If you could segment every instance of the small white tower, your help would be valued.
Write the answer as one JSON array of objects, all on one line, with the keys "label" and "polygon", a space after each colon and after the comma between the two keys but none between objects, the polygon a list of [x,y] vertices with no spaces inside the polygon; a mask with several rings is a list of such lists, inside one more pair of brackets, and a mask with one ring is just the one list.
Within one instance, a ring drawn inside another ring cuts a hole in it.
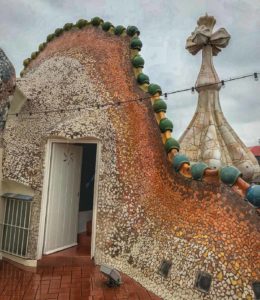
[{"label": "small white tower", "polygon": [[254,177],[260,175],[260,168],[255,158],[251,152],[238,137],[225,118],[222,111],[219,100],[219,91],[221,87],[220,81],[213,65],[213,55],[217,55],[221,50],[227,46],[230,39],[230,35],[223,27],[213,33],[213,28],[216,22],[215,18],[206,14],[197,21],[198,26],[187,40],[186,44],[186,48],[191,54],[195,55],[202,49],[202,62],[200,71],[195,85],[196,90],[199,94],[197,108],[192,120],[180,139],[181,149],[192,161],[203,161],[212,167],[218,168],[225,165],[234,165],[242,172],[244,180],[250,180]]}]

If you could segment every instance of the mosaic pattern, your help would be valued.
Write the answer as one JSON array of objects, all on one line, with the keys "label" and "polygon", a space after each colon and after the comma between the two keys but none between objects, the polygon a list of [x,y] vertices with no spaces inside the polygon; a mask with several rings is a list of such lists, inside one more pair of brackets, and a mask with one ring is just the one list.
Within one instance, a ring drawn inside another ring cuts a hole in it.
[{"label": "mosaic pattern", "polygon": [[13,66],[7,57],[2,49],[0,47],[0,146],[2,146],[2,129],[3,129],[5,125],[5,121],[7,116],[9,104],[9,96],[13,94],[15,86],[16,81],[15,74],[15,70]]},{"label": "mosaic pattern", "polygon": [[15,71],[13,66],[7,57],[2,49],[0,47],[0,77],[1,89],[3,83],[7,83],[10,80],[15,76]]},{"label": "mosaic pattern", "polygon": [[[200,126],[198,132],[188,140],[188,148],[190,151],[190,142],[195,138],[197,145],[197,151],[192,145],[192,151],[190,156],[193,161],[200,160],[207,161],[210,167],[218,167],[222,166],[222,160],[229,166],[231,162],[239,168],[245,180],[250,180],[253,176],[257,176],[260,170],[256,160],[252,154],[238,138],[229,125],[224,117],[219,104],[218,97],[218,90],[219,86],[211,83],[219,80],[212,63],[212,54],[217,55],[221,48],[225,47],[230,39],[230,36],[223,27],[211,35],[210,32],[215,24],[215,18],[207,15],[198,20],[199,26],[187,41],[187,48],[193,55],[203,48],[203,59],[202,66],[196,88],[199,91],[204,90],[212,96],[215,101],[208,101],[208,94],[202,93],[203,102],[208,102],[210,108],[215,107],[217,112],[210,110],[202,110],[199,118],[194,117],[192,122],[204,119],[210,120],[215,118],[209,114],[216,114],[217,126],[211,124],[201,136],[205,122]],[[140,32],[136,26],[129,26],[125,29],[121,24],[115,27],[109,22],[104,22],[100,17],[95,17],[89,22],[81,18],[75,25],[71,23],[67,23],[61,28],[57,28],[53,34],[48,35],[46,41],[39,45],[38,51],[33,52],[30,58],[24,60],[25,69],[21,72],[21,77],[26,73],[26,69],[38,56],[45,48],[47,44],[65,32],[90,27],[102,27],[103,31],[116,36],[123,36],[127,35],[131,37],[130,44],[132,62],[134,75],[139,86],[143,91],[150,94],[155,114],[162,136],[165,149],[168,155],[168,159],[174,164],[175,157],[180,148],[178,141],[174,139],[171,135],[173,124],[166,116],[167,104],[159,97],[163,94],[160,85],[150,83],[149,77],[142,72],[144,65],[144,59],[138,54],[142,47],[142,43],[139,37]],[[251,186],[245,181],[240,178],[234,181],[234,191],[251,203],[255,207],[260,207],[260,188]],[[180,165],[177,171],[187,178],[194,178],[191,169],[188,156]],[[208,181],[213,174],[216,182],[218,179],[218,174],[207,170],[198,177],[204,178]],[[195,133],[188,128],[183,136]],[[205,84],[210,84],[211,88],[209,90],[201,86]],[[187,152],[187,144],[184,143],[183,150]],[[210,39],[210,45],[204,48],[204,43],[208,44]],[[233,138],[238,142],[234,144]],[[220,153],[219,145],[222,144]],[[210,94],[212,88],[214,94]],[[226,173],[230,176],[228,169]],[[231,165],[230,169],[235,168]],[[132,99],[126,101],[132,102]],[[119,100],[117,104],[122,103]],[[228,148],[230,153],[226,152]],[[223,133],[223,137],[219,134]],[[228,157],[233,159],[228,160]],[[219,167],[217,170],[221,171]],[[221,181],[224,182],[220,176]]]},{"label": "mosaic pattern", "polygon": [[213,28],[216,22],[214,17],[207,15],[198,19],[198,26],[187,40],[186,48],[191,54],[196,55],[201,49],[202,53],[202,61],[201,68],[196,83],[196,89],[199,94],[197,108],[192,120],[183,134],[180,139],[182,151],[193,161],[202,161],[206,163],[211,167],[219,168],[226,165],[235,165],[243,174],[243,178],[249,181],[260,175],[260,168],[256,159],[230,126],[223,114],[219,100],[219,91],[221,87],[220,81],[213,65],[213,55],[217,55],[221,50],[221,48],[225,48],[228,44],[230,36],[224,28],[219,29],[213,33]]},{"label": "mosaic pattern", "polygon": [[[102,145],[98,194],[97,234],[95,258],[97,263],[108,263],[134,278],[143,285],[165,299],[253,299],[252,282],[259,279],[259,239],[259,216],[254,208],[250,206],[231,190],[218,182],[209,184],[184,178],[179,174],[174,173],[166,155],[159,128],[149,99],[141,102],[135,102],[98,109],[97,105],[129,100],[146,96],[139,88],[135,80],[131,60],[133,53],[129,48],[130,37],[120,37],[101,30],[97,27],[88,26],[79,30],[74,28],[49,42],[41,52],[29,64],[22,78],[17,84],[29,100],[23,108],[19,116],[9,116],[4,136],[4,155],[3,172],[4,178],[31,186],[35,192],[33,203],[32,226],[29,248],[30,258],[35,258],[37,246],[46,140],[51,137],[61,137],[71,139],[90,137],[100,140]],[[194,288],[195,280],[198,270],[212,274],[213,278],[209,294],[204,294]],[[172,261],[172,267],[166,279],[157,272],[163,260]],[[85,110],[66,112],[60,110],[81,105],[93,108]],[[60,111],[40,115],[32,113],[39,111],[50,111],[55,109]]]}]

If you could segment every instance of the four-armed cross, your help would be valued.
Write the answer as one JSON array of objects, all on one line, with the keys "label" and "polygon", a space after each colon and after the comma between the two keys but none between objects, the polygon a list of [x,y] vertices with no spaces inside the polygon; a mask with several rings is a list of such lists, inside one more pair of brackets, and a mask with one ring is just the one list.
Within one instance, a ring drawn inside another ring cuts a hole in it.
[{"label": "four-armed cross", "polygon": [[[213,65],[212,55],[217,55],[221,50],[221,48],[225,48],[227,46],[230,39],[230,36],[224,28],[221,28],[212,34],[213,28],[216,22],[215,18],[206,14],[204,17],[200,17],[197,23],[198,25],[195,30],[187,40],[186,44],[186,48],[191,54],[196,55],[202,48],[202,63],[201,67],[196,84],[197,91],[200,91],[202,89],[220,89],[220,85],[214,85],[220,81]],[[207,87],[200,87],[204,85],[207,85]]]}]

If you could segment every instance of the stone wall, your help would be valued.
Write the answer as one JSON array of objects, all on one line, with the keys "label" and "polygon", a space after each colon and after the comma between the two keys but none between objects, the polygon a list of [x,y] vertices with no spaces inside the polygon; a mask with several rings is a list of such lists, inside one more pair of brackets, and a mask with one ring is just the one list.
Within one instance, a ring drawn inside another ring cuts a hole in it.
[{"label": "stone wall", "polygon": [[[4,140],[3,177],[31,187],[35,192],[32,214],[32,229],[28,253],[33,260],[36,256],[44,169],[45,148],[48,137],[78,139],[90,137],[101,141],[101,156],[98,192],[97,232],[95,259],[97,263],[108,263],[134,278],[146,287],[166,299],[252,299],[253,293],[251,283],[259,278],[259,216],[257,212],[229,189],[219,184],[211,184],[189,180],[173,172],[167,160],[160,134],[149,99],[139,102],[129,102],[118,106],[114,104],[146,96],[137,86],[132,69],[128,37],[119,37],[90,26],[80,30],[73,29],[47,44],[46,48],[30,64],[18,85],[28,99],[18,116],[10,115],[5,129]],[[213,274],[213,280],[209,295],[194,289],[195,275],[200,270]],[[166,279],[157,272],[163,259],[171,260],[173,264],[169,275]],[[81,106],[81,111],[74,110]]]}]

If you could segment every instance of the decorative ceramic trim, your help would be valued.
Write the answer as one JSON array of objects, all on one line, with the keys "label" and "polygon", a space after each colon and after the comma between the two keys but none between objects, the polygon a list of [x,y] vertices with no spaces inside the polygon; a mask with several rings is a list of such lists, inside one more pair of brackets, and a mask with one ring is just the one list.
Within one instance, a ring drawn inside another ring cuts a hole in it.
[{"label": "decorative ceramic trim", "polygon": [[[79,30],[88,26],[98,27],[109,34],[111,34],[122,37],[128,36],[131,37],[130,45],[131,56],[134,74],[138,85],[144,92],[148,92],[151,96],[151,102],[153,106],[158,101],[162,101],[161,96],[163,94],[160,86],[156,84],[150,84],[149,77],[141,72],[144,66],[144,59],[139,54],[143,45],[139,38],[140,32],[136,26],[128,26],[126,29],[123,25],[114,26],[109,22],[104,22],[100,17],[93,17],[89,23],[89,21],[82,19],[78,20],[75,24],[67,23],[61,28],[57,28],[54,33],[48,35],[46,41],[39,45],[38,50],[32,53],[30,58],[25,59],[23,63],[25,68],[20,75],[23,76],[27,68],[30,64],[32,60],[36,59],[40,52],[44,51],[46,45],[55,39],[60,37],[65,32],[73,29],[77,29]],[[172,128],[167,129],[162,131],[162,140],[167,152],[168,159],[174,166],[174,160],[178,158],[178,173],[187,178],[196,180],[197,178],[193,178],[189,161],[187,157],[180,158],[178,143],[179,142],[172,137]],[[260,208],[260,186],[250,185],[239,176],[234,179],[234,183],[232,185],[232,189],[256,208]],[[214,169],[206,168],[201,176],[199,176],[199,180],[203,179],[208,180],[222,181],[221,170],[225,168],[225,171],[231,174],[235,167],[231,166],[227,166],[218,170]],[[161,111],[155,112],[155,116],[159,127],[161,120],[167,119],[165,113],[166,109]],[[171,138],[171,143],[176,146],[169,149],[168,145],[170,140]]]}]

